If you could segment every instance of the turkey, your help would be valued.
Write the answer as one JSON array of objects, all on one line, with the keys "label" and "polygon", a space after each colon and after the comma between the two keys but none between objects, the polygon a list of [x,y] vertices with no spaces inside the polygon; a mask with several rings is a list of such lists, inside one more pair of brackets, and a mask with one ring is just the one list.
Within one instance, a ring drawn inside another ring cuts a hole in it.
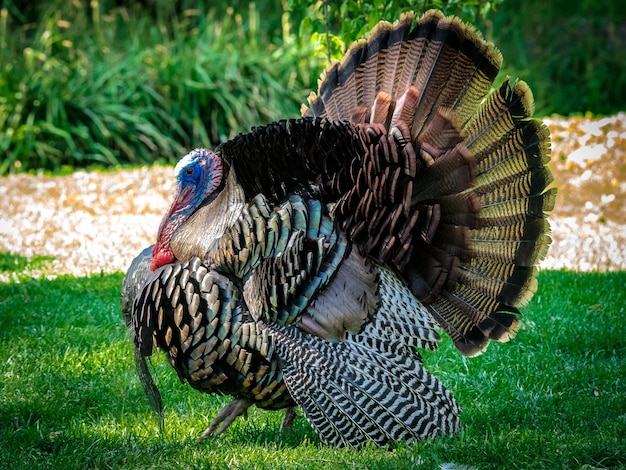
[{"label": "turkey", "polygon": [[175,169],[177,184],[172,204],[160,224],[155,245],[133,261],[123,285],[122,308],[135,343],[137,366],[146,391],[156,409],[163,405],[144,361],[156,348],[164,351],[180,379],[201,392],[226,394],[235,397],[201,437],[224,430],[251,405],[266,409],[299,407],[322,440],[331,445],[359,447],[370,441],[379,446],[458,432],[460,410],[451,393],[423,367],[419,350],[436,349],[440,330],[448,334],[461,354],[472,357],[483,352],[491,340],[505,342],[515,336],[519,325],[519,310],[536,292],[536,265],[546,254],[550,241],[546,214],[553,208],[557,192],[550,185],[548,129],[533,115],[533,97],[526,83],[508,80],[490,92],[502,61],[499,51],[470,26],[434,10],[418,18],[406,13],[395,23],[380,22],[367,39],[352,44],[342,61],[328,66],[301,117],[258,127],[210,150],[196,149],[181,159]]}]

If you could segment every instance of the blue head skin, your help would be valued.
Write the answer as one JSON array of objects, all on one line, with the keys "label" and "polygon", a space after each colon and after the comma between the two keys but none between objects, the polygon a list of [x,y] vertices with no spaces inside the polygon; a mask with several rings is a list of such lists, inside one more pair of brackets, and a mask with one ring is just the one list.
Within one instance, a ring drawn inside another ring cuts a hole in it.
[{"label": "blue head skin", "polygon": [[181,159],[176,166],[175,171],[177,182],[176,190],[173,201],[168,211],[162,220],[158,231],[157,240],[152,252],[153,258],[151,269],[155,270],[164,265],[174,262],[176,259],[170,247],[170,243],[173,233],[195,212],[205,199],[213,194],[219,187],[224,177],[222,163],[219,157],[212,152],[204,149],[196,149]]}]

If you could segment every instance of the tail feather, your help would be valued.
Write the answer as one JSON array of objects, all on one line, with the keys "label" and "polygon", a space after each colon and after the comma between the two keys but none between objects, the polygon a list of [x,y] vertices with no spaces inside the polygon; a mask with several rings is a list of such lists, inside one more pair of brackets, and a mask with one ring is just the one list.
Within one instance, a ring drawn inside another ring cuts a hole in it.
[{"label": "tail feather", "polygon": [[455,290],[455,294],[465,296],[464,289],[469,289],[471,293],[477,290],[476,306],[485,305],[479,296],[488,293],[496,294],[490,299],[496,307],[500,304],[512,306],[523,306],[536,290],[536,282],[534,278],[537,269],[533,266],[522,266],[509,263],[494,263],[487,259],[461,265],[460,272],[469,271],[468,264],[475,274],[474,279],[482,277],[483,281],[478,288],[465,284],[468,278],[460,275],[459,285]]},{"label": "tail feather", "polygon": [[[482,36],[470,26],[463,23],[458,18],[446,17],[439,11],[432,10],[424,14],[416,23],[412,13],[403,14],[399,21],[393,24],[382,22],[373,30],[368,41],[358,41],[353,44],[342,61],[332,64],[321,77],[318,94],[312,93],[309,98],[310,109],[305,109],[305,115],[323,117],[333,120],[353,120],[355,110],[361,107],[370,108],[380,91],[404,102],[403,98],[410,89],[416,91],[408,97],[415,97],[417,106],[402,107],[407,111],[412,110],[416,119],[401,119],[413,125],[411,135],[414,140],[440,108],[455,108],[458,121],[461,125],[469,119],[473,110],[487,92],[496,76],[502,61],[500,53],[494,46],[483,41]],[[391,125],[395,125],[399,114],[391,120]],[[370,122],[365,116],[365,120],[356,122]]]},{"label": "tail feather", "polygon": [[398,22],[394,25],[389,34],[388,39],[389,48],[384,57],[384,62],[379,68],[384,71],[382,84],[380,90],[390,95],[392,95],[397,92],[397,83],[399,75],[403,69],[406,55],[404,52],[405,46],[401,42],[408,34],[412,24],[413,20],[412,16],[408,15],[402,15]]},{"label": "tail feather", "polygon": [[[463,138],[462,134],[455,122],[456,121],[454,113],[447,109],[440,109],[424,131],[418,138],[421,147],[428,146],[430,155],[436,158],[447,150],[451,149],[462,142]],[[433,152],[438,152],[434,156]]]},{"label": "tail feather", "polygon": [[545,166],[549,159],[549,135],[545,126],[538,121],[529,119],[533,111],[533,96],[525,83],[517,82],[512,88],[507,80],[499,89],[488,97],[464,129],[466,136],[464,142],[476,161],[476,177],[467,192],[477,194],[480,208],[476,227],[469,233],[471,257],[459,265],[457,284],[451,291],[445,292],[430,308],[461,350],[470,356],[482,352],[489,340],[506,341],[515,335],[518,322],[515,307],[525,304],[536,290],[535,266],[546,254],[550,240],[546,213],[553,209],[556,196],[556,189],[545,189],[554,181],[550,170]]},{"label": "tail feather", "polygon": [[376,266],[380,274],[379,290],[380,306],[373,318],[358,334],[349,333],[343,342],[329,342],[291,326],[279,327],[266,327],[276,346],[285,380],[291,394],[320,436],[329,444],[358,447],[370,440],[380,446],[396,440],[416,440],[442,433],[453,433],[459,428],[458,408],[452,396],[435,377],[429,374],[421,365],[418,349],[435,349],[440,338],[435,329],[435,324],[427,309],[412,296],[406,285],[392,272],[381,266]]},{"label": "tail feather", "polygon": [[[490,296],[502,303],[509,304],[521,303],[518,294],[531,288],[530,281],[526,278],[530,273],[527,272],[522,275],[510,276],[503,280],[501,274],[495,275],[482,271],[472,271],[468,269],[460,269],[459,282],[466,285],[478,295]],[[532,268],[529,268],[532,274]],[[499,266],[495,264],[492,266]]]},{"label": "tail feather", "polygon": [[428,42],[428,47],[420,62],[418,70],[411,83],[420,91],[420,98],[411,134],[413,138],[420,135],[426,124],[439,108],[454,108],[460,125],[468,120],[475,107],[487,92],[498,71],[502,60],[500,54],[495,47],[484,42],[479,34],[456,18],[427,13],[428,20],[422,29]]},{"label": "tail feather", "polygon": [[537,260],[545,257],[548,247],[549,238],[545,235],[539,242],[535,241],[536,236],[530,236],[528,240],[522,239],[524,232],[532,231],[536,234],[545,234],[548,229],[548,222],[544,219],[535,219],[537,220],[513,224],[506,227],[488,227],[472,232],[471,247],[473,256],[490,261],[494,264],[500,263],[505,264],[514,264],[522,266],[532,266]]},{"label": "tail feather", "polygon": [[[550,160],[549,129],[539,121],[535,120],[521,122],[519,127],[506,133],[496,140],[492,141],[479,141],[483,148],[474,143],[471,149],[477,161],[476,168],[477,179],[474,185],[481,186],[487,181],[482,175],[491,172],[490,178],[498,176],[503,179],[528,165],[532,168],[541,168]],[[492,172],[497,166],[504,175],[500,176]],[[529,160],[526,155],[533,155],[536,157]]]},{"label": "tail feather", "polygon": [[[422,58],[429,46],[427,38],[436,27],[437,22],[442,16],[438,12],[430,11],[423,16],[413,30],[413,40],[404,42],[402,49],[404,53],[402,57],[403,66],[396,76],[394,88],[394,93],[398,95],[402,94],[403,90],[407,90],[413,85],[415,76],[419,69]],[[413,14],[406,14],[401,17],[400,21],[401,25],[405,21],[413,22]]]},{"label": "tail feather", "polygon": [[[435,299],[429,307],[433,315],[451,338],[457,348],[463,355],[471,357],[481,354],[486,348],[491,340],[506,342],[515,336],[519,327],[518,311],[492,299],[486,298],[484,293],[471,289],[466,286],[461,285],[452,292],[443,290],[441,295]],[[486,316],[485,311],[491,312]]]},{"label": "tail feather", "polygon": [[487,146],[497,149],[502,138],[507,136],[517,128],[524,125],[532,115],[534,111],[534,102],[532,93],[526,82],[518,81],[511,87],[510,80],[506,79],[499,89],[489,94],[472,115],[472,119],[463,126],[466,136],[464,143],[480,160],[481,151]]},{"label": "tail feather", "polygon": [[[519,180],[514,184],[500,188],[481,200],[485,202],[481,209],[480,220],[483,226],[495,226],[493,225],[507,226],[518,221],[525,222],[530,219],[538,218],[542,218],[546,210],[551,210],[552,204],[551,198],[546,198],[546,194],[532,194],[533,174],[526,174],[523,180]],[[516,187],[523,184],[523,188]]]},{"label": "tail feather", "polygon": [[[380,446],[399,440],[411,441],[433,436],[440,433],[450,434],[458,430],[458,407],[451,395],[434,376],[430,375],[416,360],[400,356],[391,357],[353,341],[327,342],[313,336],[307,335],[292,327],[285,327],[270,334],[277,337],[277,352],[283,361],[283,374],[290,392],[320,436],[329,444],[360,447],[370,440]],[[384,348],[376,339],[372,345]]]},{"label": "tail feather", "polygon": [[390,24],[381,21],[374,29],[370,38],[364,45],[366,49],[366,60],[364,64],[364,69],[362,85],[362,91],[359,95],[359,99],[360,103],[372,103],[375,99],[382,81],[382,71],[380,65],[384,64],[384,59],[387,51],[386,50],[389,46],[389,41]]}]

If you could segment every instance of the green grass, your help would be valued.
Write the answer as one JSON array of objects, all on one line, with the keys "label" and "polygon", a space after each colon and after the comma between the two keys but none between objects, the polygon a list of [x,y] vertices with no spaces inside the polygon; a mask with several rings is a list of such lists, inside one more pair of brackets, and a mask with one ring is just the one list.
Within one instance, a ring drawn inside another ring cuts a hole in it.
[{"label": "green grass", "polygon": [[462,359],[445,340],[440,351],[425,355],[426,366],[443,380],[454,392],[463,409],[461,435],[396,448],[392,451],[367,448],[359,452],[323,446],[304,419],[297,420],[293,434],[281,435],[278,430],[282,414],[252,409],[248,420],[238,420],[224,435],[199,444],[196,439],[227,399],[202,395],[179,383],[173,371],[160,359],[154,359],[155,376],[165,401],[165,431],[160,433],[158,421],[148,408],[134,370],[132,352],[119,311],[120,274],[76,278],[63,276],[53,280],[21,278],[19,283],[0,283],[0,460],[0,467],[17,469],[82,468],[435,468],[446,461],[482,468],[579,468],[585,465],[602,468],[626,467],[626,273],[592,274],[547,271],[540,273],[540,290],[524,313],[523,328],[512,343],[492,345],[484,355],[474,359]]},{"label": "green grass", "polygon": [[18,254],[4,252],[0,252],[0,272],[22,272],[28,269],[39,269],[45,267],[49,262],[54,260],[54,257],[48,256],[42,256],[38,255],[28,258]]}]

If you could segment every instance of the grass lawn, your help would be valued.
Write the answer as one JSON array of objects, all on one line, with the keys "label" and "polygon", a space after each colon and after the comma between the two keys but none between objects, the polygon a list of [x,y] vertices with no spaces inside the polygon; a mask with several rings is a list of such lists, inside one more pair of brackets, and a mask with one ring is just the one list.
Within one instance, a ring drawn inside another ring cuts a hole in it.
[{"label": "grass lawn", "polygon": [[452,390],[463,409],[461,434],[384,451],[373,447],[358,451],[328,448],[321,443],[304,419],[297,419],[293,434],[281,435],[278,430],[283,413],[252,409],[248,420],[239,419],[223,436],[198,443],[197,438],[228,398],[201,395],[182,383],[162,359],[153,359],[155,378],[165,400],[165,430],[149,409],[135,374],[132,352],[119,311],[120,274],[95,275],[85,278],[63,277],[52,280],[22,278],[20,283],[0,283],[0,424],[0,467],[13,469],[60,468],[350,468],[435,468],[448,462],[482,468],[621,468],[626,467],[626,272],[605,274],[541,271],[539,292],[524,312],[523,327],[514,341],[507,345],[493,344],[485,354],[472,360],[460,357],[446,339],[439,351],[425,355],[426,366]]}]

